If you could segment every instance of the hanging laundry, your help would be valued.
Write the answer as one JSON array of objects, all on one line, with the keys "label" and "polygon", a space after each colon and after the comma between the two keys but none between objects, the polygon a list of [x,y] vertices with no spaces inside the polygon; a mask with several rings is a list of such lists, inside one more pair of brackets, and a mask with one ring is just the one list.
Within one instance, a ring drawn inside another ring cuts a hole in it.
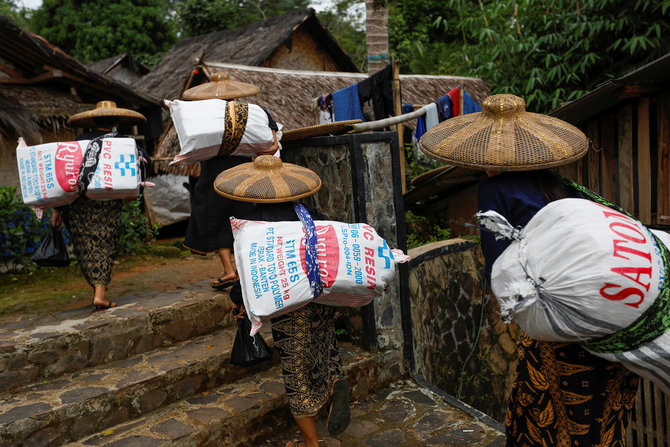
[{"label": "hanging laundry", "polygon": [[438,113],[438,109],[436,104],[433,102],[425,106],[427,107],[426,111],[425,120],[425,127],[426,131],[430,129],[439,123]]},{"label": "hanging laundry", "polygon": [[372,97],[372,79],[373,78],[369,77],[362,81],[357,84],[358,90],[359,99],[361,103],[362,110],[367,102],[368,104]]},{"label": "hanging laundry", "polygon": [[332,94],[327,94],[318,97],[316,101],[319,112],[319,124],[323,124],[330,123],[334,122],[333,110],[332,101]]},{"label": "hanging laundry", "polygon": [[332,93],[332,101],[335,121],[342,121],[358,119],[365,122],[358,94],[358,88],[356,84],[350,86]]},{"label": "hanging laundry", "polygon": [[457,87],[449,91],[447,95],[450,97],[452,104],[452,112],[451,117],[455,117],[459,115],[460,111],[460,89]]},{"label": "hanging laundry", "polygon": [[404,114],[405,114],[409,113],[413,111],[413,105],[411,104],[403,104],[401,109],[401,113]]},{"label": "hanging laundry", "polygon": [[417,118],[417,122],[415,132],[415,137],[416,141],[419,141],[422,136],[426,131],[426,126],[425,121],[423,116],[421,116]]},{"label": "hanging laundry", "polygon": [[466,114],[480,112],[482,111],[482,108],[464,89],[463,94],[463,114]]},{"label": "hanging laundry", "polygon": [[440,114],[441,121],[448,119],[452,117],[452,111],[453,107],[451,99],[449,95],[444,95],[438,99],[441,107]]},{"label": "hanging laundry", "polygon": [[371,76],[372,82],[372,90],[371,94],[372,98],[375,120],[383,119],[393,115],[394,111],[393,103],[392,82],[392,70],[390,64],[387,67],[375,73]]}]

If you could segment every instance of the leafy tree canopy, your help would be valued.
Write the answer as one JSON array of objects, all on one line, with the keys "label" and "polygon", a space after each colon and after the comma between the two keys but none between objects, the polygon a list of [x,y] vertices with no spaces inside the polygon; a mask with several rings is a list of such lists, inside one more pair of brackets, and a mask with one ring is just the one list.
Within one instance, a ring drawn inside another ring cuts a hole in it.
[{"label": "leafy tree canopy", "polygon": [[168,12],[168,4],[166,0],[142,0],[138,1],[122,0],[115,1],[95,0],[84,1],[74,0],[44,0],[43,5],[34,12],[31,22],[33,31],[42,36],[82,62],[88,63],[125,53],[130,53],[139,60],[150,66],[155,64],[162,53],[170,49],[177,37]]},{"label": "leafy tree canopy", "polygon": [[361,72],[367,72],[367,62],[366,33],[364,25],[365,19],[364,14],[366,9],[355,10],[352,6],[361,2],[357,0],[340,0],[333,3],[332,8],[318,13],[318,18],[352,60]]},{"label": "leafy tree canopy", "polygon": [[491,84],[492,93],[513,93],[523,97],[531,110],[547,112],[564,101],[575,99],[607,79],[621,75],[670,51],[670,0],[548,0],[541,2],[530,0],[505,1],[483,0],[417,0],[410,3],[399,0],[389,0],[389,29],[390,45],[402,62],[401,68],[409,72],[474,76],[485,80]]},{"label": "leafy tree canopy", "polygon": [[223,30],[236,28],[263,20],[295,9],[304,8],[309,5],[310,0],[181,0],[175,0],[174,5],[182,32],[184,36],[195,36]]},{"label": "leafy tree canopy", "polygon": [[16,1],[12,0],[0,0],[0,14],[8,17],[18,25],[24,28],[27,24],[27,19],[28,11],[24,8],[19,7]]}]

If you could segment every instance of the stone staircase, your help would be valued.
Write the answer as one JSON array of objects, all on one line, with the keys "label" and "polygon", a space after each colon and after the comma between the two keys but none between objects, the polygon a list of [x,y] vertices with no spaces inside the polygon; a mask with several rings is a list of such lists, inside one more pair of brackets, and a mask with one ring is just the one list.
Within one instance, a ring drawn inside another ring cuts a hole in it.
[{"label": "stone staircase", "polygon": [[[227,292],[214,292],[205,281],[188,285],[170,293],[149,293],[117,299],[119,307],[104,312],[92,313],[90,308],[65,311],[47,317],[0,324],[0,446],[136,446],[149,447],[161,445],[196,446],[238,446],[255,445],[288,429],[294,424],[287,407],[278,359],[250,368],[229,365],[229,359],[236,329]],[[341,349],[346,371],[352,385],[352,397],[359,400],[389,382],[393,374],[385,370],[379,355],[345,344]],[[268,345],[273,344],[267,324],[262,331]]]}]

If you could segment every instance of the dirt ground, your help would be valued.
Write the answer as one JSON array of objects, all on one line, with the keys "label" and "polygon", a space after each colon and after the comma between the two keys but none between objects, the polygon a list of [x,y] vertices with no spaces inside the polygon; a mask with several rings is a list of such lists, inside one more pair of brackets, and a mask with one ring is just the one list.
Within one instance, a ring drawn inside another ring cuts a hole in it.
[{"label": "dirt ground", "polygon": [[[85,281],[77,265],[73,263],[67,268],[39,268],[30,272],[0,274],[0,320],[15,320],[61,310],[91,306],[92,290]],[[137,294],[148,291],[174,291],[179,285],[206,280],[212,281],[221,275],[223,269],[217,255],[195,256],[184,250],[163,243],[160,249],[144,255],[122,257],[116,260],[108,293],[111,298]]]}]

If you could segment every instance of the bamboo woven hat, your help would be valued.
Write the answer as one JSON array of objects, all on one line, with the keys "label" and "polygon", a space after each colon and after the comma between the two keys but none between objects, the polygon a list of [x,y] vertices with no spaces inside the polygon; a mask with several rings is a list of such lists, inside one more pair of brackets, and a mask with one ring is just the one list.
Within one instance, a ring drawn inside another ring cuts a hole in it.
[{"label": "bamboo woven hat", "polygon": [[493,171],[514,171],[543,169],[568,164],[577,160],[587,154],[588,144],[586,136],[577,128],[557,118],[535,113],[526,112],[524,99],[506,93],[487,97],[484,101],[482,112],[467,114],[452,118],[433,127],[422,136],[419,142],[420,149],[429,156],[449,164]]},{"label": "bamboo woven hat", "polygon": [[183,92],[182,98],[186,100],[195,100],[218,99],[226,100],[250,96],[258,94],[260,90],[257,86],[248,83],[231,80],[228,74],[223,72],[219,72],[212,75],[209,82],[190,88]]},{"label": "bamboo woven hat", "polygon": [[248,202],[269,203],[288,202],[312,195],[320,189],[322,183],[318,175],[309,169],[290,163],[284,163],[277,157],[270,155],[260,155],[252,162],[241,164],[220,173],[214,181],[214,188],[217,193],[229,199]]},{"label": "bamboo woven hat", "polygon": [[137,124],[142,122],[146,122],[146,117],[140,113],[133,110],[117,107],[114,101],[105,100],[97,103],[96,108],[94,109],[78,113],[69,118],[68,124],[83,128],[96,126],[95,119],[106,117],[118,117],[121,124]]}]

